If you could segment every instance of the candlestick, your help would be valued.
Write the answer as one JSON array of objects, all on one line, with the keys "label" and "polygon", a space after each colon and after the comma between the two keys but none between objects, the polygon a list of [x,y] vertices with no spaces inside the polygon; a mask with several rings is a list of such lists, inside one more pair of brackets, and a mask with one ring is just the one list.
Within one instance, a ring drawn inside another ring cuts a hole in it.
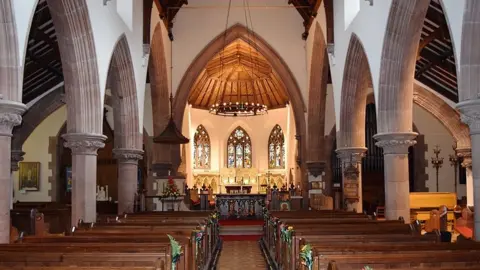
[{"label": "candlestick", "polygon": [[441,157],[439,159],[439,155],[441,151],[439,145],[436,145],[434,149],[433,150],[435,155],[436,156],[431,158],[431,162],[433,166],[436,170],[436,191],[439,192],[439,168],[441,168],[443,164],[443,159],[445,158]]}]

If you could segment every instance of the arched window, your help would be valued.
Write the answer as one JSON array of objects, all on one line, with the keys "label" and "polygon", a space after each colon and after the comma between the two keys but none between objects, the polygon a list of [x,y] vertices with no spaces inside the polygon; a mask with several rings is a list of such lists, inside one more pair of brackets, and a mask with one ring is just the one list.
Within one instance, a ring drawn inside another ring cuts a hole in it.
[{"label": "arched window", "polygon": [[194,137],[194,169],[210,169],[210,158],[211,154],[210,139],[208,134],[205,128],[201,125],[199,125],[196,130]]},{"label": "arched window", "polygon": [[230,135],[227,142],[227,168],[251,168],[252,164],[252,146],[250,137],[244,129],[238,126]]},{"label": "arched window", "polygon": [[269,159],[269,169],[285,169],[285,140],[283,132],[279,124],[275,125],[270,134],[268,143]]}]

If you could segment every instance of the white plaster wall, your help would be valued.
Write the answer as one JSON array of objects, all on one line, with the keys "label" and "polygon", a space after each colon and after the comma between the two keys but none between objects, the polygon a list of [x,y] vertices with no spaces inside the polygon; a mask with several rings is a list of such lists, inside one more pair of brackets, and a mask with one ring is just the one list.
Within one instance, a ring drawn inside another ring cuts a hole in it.
[{"label": "white plaster wall", "polygon": [[[193,143],[194,134],[197,128],[200,124],[204,126],[210,136],[211,146],[211,169],[208,171],[217,172],[222,168],[226,166],[226,146],[228,138],[233,130],[240,125],[247,132],[251,139],[252,143],[252,167],[258,169],[262,172],[268,170],[268,141],[270,133],[276,124],[280,125],[284,133],[286,142],[286,157],[290,157],[290,152],[295,150],[290,144],[292,136],[294,139],[294,125],[288,125],[289,112],[290,108],[286,108],[270,110],[267,115],[251,117],[225,117],[212,115],[206,110],[190,108],[187,106],[185,115],[189,114],[190,124],[190,130],[187,125],[183,125],[183,134],[188,136]],[[193,149],[190,142],[189,155],[193,157]],[[195,172],[202,172],[205,170],[192,170]],[[290,121],[294,121],[292,115]],[[290,163],[290,160],[286,162]]]},{"label": "white plaster wall", "polygon": [[14,182],[15,200],[24,202],[27,201],[51,201],[51,197],[47,194],[51,189],[51,185],[48,181],[48,179],[53,173],[48,166],[52,160],[52,156],[48,153],[49,143],[49,137],[56,137],[62,126],[66,120],[66,106],[62,106],[43,121],[40,124],[27,139],[23,145],[22,148],[25,153],[24,158],[24,162],[41,162],[40,171],[40,187],[39,191],[30,191],[26,193],[21,193],[19,190],[19,172],[14,172],[13,176]]},{"label": "white plaster wall", "polygon": [[[426,168],[426,172],[428,175],[428,179],[426,185],[430,192],[436,192],[436,172],[431,163],[431,158],[436,156],[433,151],[436,145],[439,145],[441,152],[438,157],[444,157],[442,168],[439,169],[439,188],[440,192],[454,192],[454,182],[455,176],[454,169],[450,164],[449,159],[449,155],[454,153],[452,146],[454,143],[454,139],[452,136],[442,123],[429,112],[415,104],[413,105],[413,122],[419,130],[419,133],[425,135],[425,142],[428,146],[425,155],[428,165]],[[460,185],[457,181],[457,195],[459,199],[466,194],[466,185]],[[421,166],[421,164],[416,164],[416,166]]]},{"label": "white plaster wall", "polygon": [[[143,5],[142,1],[136,1],[132,2],[124,0],[113,0],[109,2],[104,6],[103,1],[93,0],[86,0],[89,11],[89,15],[94,37],[101,91],[100,96],[102,105],[105,92],[105,87],[112,55],[117,43],[122,36],[125,35],[128,43],[133,64],[135,76],[136,87],[139,116],[139,127],[140,133],[143,133],[143,117],[144,95],[145,83],[147,67],[146,62],[143,57]],[[127,8],[123,5],[130,7],[130,13],[126,12]],[[131,25],[124,23],[131,21]],[[119,14],[118,10],[123,10]]]},{"label": "white plaster wall", "polygon": [[[307,101],[307,75],[305,51],[305,41],[300,37],[304,30],[303,25],[303,20],[293,6],[289,6],[287,1],[281,0],[250,0],[249,2],[254,31],[266,41],[284,60],[292,72],[302,92],[303,98]],[[193,60],[208,44],[213,39],[225,30],[228,6],[228,1],[220,0],[190,0],[189,5],[181,9],[176,16],[173,31],[175,39],[173,46],[174,67],[173,72],[173,90],[177,88],[185,72]],[[243,0],[233,0],[228,23],[229,27],[237,23],[246,25],[243,4]]]}]

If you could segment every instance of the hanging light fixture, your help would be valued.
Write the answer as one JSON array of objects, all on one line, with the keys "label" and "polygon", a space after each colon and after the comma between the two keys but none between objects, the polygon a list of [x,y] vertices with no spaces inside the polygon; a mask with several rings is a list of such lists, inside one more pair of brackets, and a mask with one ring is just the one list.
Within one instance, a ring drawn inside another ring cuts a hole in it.
[{"label": "hanging light fixture", "polygon": [[[164,131],[153,139],[154,143],[175,145],[176,144],[185,144],[189,143],[189,139],[184,136],[179,130],[176,125],[173,119],[173,96],[171,91],[170,94],[169,102],[170,106],[170,118],[168,123]],[[172,82],[173,82],[172,76],[173,72],[173,40],[174,39],[170,38],[171,44],[171,55],[170,59],[171,65],[170,80],[171,86],[170,88],[173,92],[173,86]]]},{"label": "hanging light fixture", "polygon": [[[218,101],[210,106],[209,112],[214,115],[235,117],[240,116],[253,116],[266,114],[268,110],[267,105],[260,103],[257,99],[257,91],[256,87],[252,87],[253,95],[253,102],[244,102],[240,101],[232,102],[231,101],[227,102],[223,100],[225,96],[221,96]],[[256,50],[255,35],[253,28],[253,23],[252,23],[248,0],[244,0],[244,10],[247,32],[250,37],[248,41],[250,49],[250,56],[253,65],[252,70],[253,71],[257,65],[257,63],[252,54],[252,39]],[[231,0],[230,0],[228,8],[224,34],[224,45],[220,54],[221,72],[223,74],[224,61],[223,57],[225,52],[227,31],[231,6]],[[250,22],[250,29],[249,29],[249,20]]]}]

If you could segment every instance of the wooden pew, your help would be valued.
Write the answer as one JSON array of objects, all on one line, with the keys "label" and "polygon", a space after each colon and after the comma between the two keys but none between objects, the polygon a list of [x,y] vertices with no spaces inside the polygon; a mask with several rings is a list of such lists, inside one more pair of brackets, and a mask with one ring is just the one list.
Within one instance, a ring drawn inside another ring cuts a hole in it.
[{"label": "wooden pew", "polygon": [[[199,269],[208,269],[208,263],[213,254],[212,248],[217,248],[218,228],[216,221],[211,218],[212,213],[208,212],[201,213],[189,213],[182,217],[180,213],[160,214],[154,213],[129,215],[113,219],[111,222],[94,223],[89,226],[77,227],[72,236],[62,236],[24,237],[22,243],[14,245],[0,245],[0,254],[6,254],[0,257],[0,269],[40,269],[30,267],[47,267],[51,269],[63,270],[69,267],[89,267],[89,269],[170,269],[171,261],[171,246],[166,234],[172,235],[182,247],[184,253],[181,258],[177,268],[182,270]],[[199,241],[194,240],[200,230],[192,230],[201,222],[205,222],[206,228],[203,238]],[[44,252],[45,256],[40,256],[40,252]]]}]

